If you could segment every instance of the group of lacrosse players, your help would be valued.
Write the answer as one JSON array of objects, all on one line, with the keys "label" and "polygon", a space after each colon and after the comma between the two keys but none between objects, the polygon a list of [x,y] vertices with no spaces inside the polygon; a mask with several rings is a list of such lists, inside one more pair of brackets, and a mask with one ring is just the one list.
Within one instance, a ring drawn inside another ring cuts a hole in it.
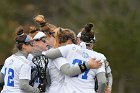
[{"label": "group of lacrosse players", "polygon": [[22,26],[20,26],[16,29],[15,46],[13,50],[13,54],[5,60],[4,64],[0,72],[0,84],[2,87],[1,93],[111,93],[113,79],[110,67],[106,57],[101,53],[94,51],[93,47],[96,41],[95,34],[93,28],[93,24],[91,23],[86,24],[77,35],[71,29],[59,27],[49,23],[46,21],[43,15],[38,15],[33,19],[38,25],[40,27],[34,26],[30,26],[27,30]]}]

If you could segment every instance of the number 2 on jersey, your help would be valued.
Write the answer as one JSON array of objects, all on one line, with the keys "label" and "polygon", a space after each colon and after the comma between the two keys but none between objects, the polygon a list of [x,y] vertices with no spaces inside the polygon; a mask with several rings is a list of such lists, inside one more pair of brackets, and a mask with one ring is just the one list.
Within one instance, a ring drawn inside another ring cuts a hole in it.
[{"label": "number 2 on jersey", "polygon": [[[14,77],[14,70],[10,68],[8,70],[8,74],[7,72],[8,76],[7,86],[11,86],[14,87],[14,79],[13,81]],[[6,69],[5,70],[6,72]]]},{"label": "number 2 on jersey", "polygon": [[[72,64],[76,64],[77,62],[78,65],[83,64],[82,60],[76,59],[74,59]],[[89,70],[88,70],[84,72],[82,76],[82,79],[87,79],[88,78],[87,73],[88,75]]]}]

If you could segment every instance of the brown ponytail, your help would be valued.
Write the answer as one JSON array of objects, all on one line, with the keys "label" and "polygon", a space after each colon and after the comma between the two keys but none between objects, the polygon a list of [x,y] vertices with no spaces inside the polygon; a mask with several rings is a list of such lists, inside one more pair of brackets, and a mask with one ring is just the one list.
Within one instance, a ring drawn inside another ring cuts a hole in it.
[{"label": "brown ponytail", "polygon": [[57,27],[54,25],[47,22],[46,21],[43,15],[37,15],[34,19],[35,22],[39,24],[40,28],[40,30],[44,32],[44,34],[45,32],[47,36],[53,35],[54,33],[54,31]]},{"label": "brown ponytail", "polygon": [[87,43],[95,43],[95,34],[93,30],[92,31],[93,25],[92,23],[88,23],[90,24],[86,24],[84,27],[83,29],[82,27],[81,34],[81,38],[80,36],[81,41],[83,41]]}]

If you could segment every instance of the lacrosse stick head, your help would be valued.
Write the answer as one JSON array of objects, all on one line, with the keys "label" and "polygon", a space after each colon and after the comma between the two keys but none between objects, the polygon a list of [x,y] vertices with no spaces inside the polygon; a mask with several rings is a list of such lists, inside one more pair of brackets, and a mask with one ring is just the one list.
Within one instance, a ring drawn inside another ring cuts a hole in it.
[{"label": "lacrosse stick head", "polygon": [[32,61],[37,67],[41,67],[45,68],[45,67],[48,63],[48,58],[44,55],[38,55],[40,56],[35,56],[32,60]]}]

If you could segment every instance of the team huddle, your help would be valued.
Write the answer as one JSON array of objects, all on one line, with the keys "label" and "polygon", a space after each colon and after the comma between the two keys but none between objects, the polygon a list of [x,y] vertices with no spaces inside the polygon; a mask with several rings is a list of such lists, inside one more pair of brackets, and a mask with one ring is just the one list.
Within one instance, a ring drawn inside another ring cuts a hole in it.
[{"label": "team huddle", "polygon": [[[39,28],[35,26],[30,26],[27,31],[20,25],[16,30],[15,46],[13,50],[13,54],[5,60],[4,64],[0,72],[0,83],[3,88],[1,93],[111,93],[113,79],[112,78],[111,68],[110,67],[106,57],[101,53],[97,52],[93,50],[95,42],[96,42],[95,33],[93,29],[93,24],[91,23],[86,24],[77,35],[72,30],[67,28],[57,27],[55,25],[47,23],[43,15],[37,15],[33,20],[38,24]],[[30,32],[26,34],[25,32]]]}]

